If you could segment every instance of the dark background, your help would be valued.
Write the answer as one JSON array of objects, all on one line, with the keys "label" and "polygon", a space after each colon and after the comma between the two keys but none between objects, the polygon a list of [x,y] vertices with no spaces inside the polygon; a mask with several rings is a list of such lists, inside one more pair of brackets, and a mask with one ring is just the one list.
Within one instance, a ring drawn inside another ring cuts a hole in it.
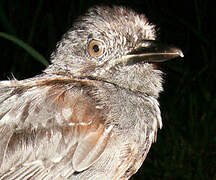
[{"label": "dark background", "polygon": [[[161,94],[160,99],[163,121],[163,129],[159,131],[157,141],[152,147],[143,165],[136,175],[131,178],[136,180],[147,179],[216,179],[216,100],[215,85],[216,75],[215,70],[216,66],[215,53],[216,38],[215,27],[215,18],[214,14],[211,10],[210,0],[175,0],[170,1],[162,0],[161,1],[147,0],[140,1],[136,0],[112,0],[90,0],[86,1],[82,0],[67,0],[55,2],[51,0],[39,0],[35,1],[25,0],[0,0],[0,32],[4,32],[22,40],[39,52],[48,60],[51,53],[55,47],[56,42],[60,40],[62,35],[71,27],[74,19],[85,12],[90,6],[101,4],[112,4],[128,6],[141,13],[146,14],[150,21],[160,27],[158,39],[162,42],[168,44],[174,44],[183,50],[185,56],[183,60],[179,58],[159,65],[164,72],[166,81],[164,85],[165,91]],[[12,78],[12,74],[18,79],[28,78],[41,73],[45,66],[34,58],[22,48],[0,36],[0,80]]]}]

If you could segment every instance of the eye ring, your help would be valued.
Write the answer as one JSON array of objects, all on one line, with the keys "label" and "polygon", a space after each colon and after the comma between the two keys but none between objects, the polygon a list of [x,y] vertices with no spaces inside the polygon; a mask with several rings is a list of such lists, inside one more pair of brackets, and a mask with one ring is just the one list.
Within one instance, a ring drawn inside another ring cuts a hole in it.
[{"label": "eye ring", "polygon": [[103,52],[103,47],[101,42],[96,40],[92,40],[89,44],[88,48],[90,55],[95,56],[100,56]]}]

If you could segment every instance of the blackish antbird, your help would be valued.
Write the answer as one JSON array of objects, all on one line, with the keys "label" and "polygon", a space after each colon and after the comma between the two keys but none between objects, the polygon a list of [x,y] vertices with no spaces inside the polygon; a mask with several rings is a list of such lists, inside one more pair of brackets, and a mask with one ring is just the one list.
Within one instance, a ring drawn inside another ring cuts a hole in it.
[{"label": "blackish antbird", "polygon": [[183,55],[178,48],[157,46],[154,25],[150,24],[144,15],[140,15],[130,9],[119,7],[96,7],[91,9],[73,25],[72,29],[67,32],[57,46],[56,50],[51,56],[51,65],[39,76],[21,81],[13,80],[0,82],[0,180],[24,180],[31,179],[42,180],[75,179],[79,180],[128,179],[139,169],[146,157],[152,143],[156,140],[157,130],[162,127],[161,115],[157,99],[162,89],[162,72],[156,69],[152,63],[159,62]]}]

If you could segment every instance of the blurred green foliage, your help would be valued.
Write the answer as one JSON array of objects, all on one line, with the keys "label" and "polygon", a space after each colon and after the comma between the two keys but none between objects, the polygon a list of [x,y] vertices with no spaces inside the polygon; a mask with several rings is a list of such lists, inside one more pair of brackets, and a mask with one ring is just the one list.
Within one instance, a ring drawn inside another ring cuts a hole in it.
[{"label": "blurred green foliage", "polygon": [[45,66],[48,66],[49,64],[45,58],[41,55],[34,49],[32,47],[21,40],[16,38],[15,36],[7,34],[7,33],[0,32],[0,37],[1,37],[10,41],[21,47],[28,52],[28,54],[35,58],[38,61]]},{"label": "blurred green foliage", "polygon": [[[159,27],[158,34],[161,42],[174,44],[182,49],[185,55],[184,59],[177,59],[159,65],[165,73],[164,77],[166,81],[164,84],[165,91],[161,94],[160,101],[163,120],[163,128],[158,134],[158,140],[152,147],[142,167],[132,179],[183,179],[187,180],[196,179],[216,179],[216,101],[215,84],[216,76],[215,69],[216,65],[215,56],[216,39],[215,32],[215,15],[210,9],[210,1],[198,0],[185,0],[167,1],[145,0],[141,1],[137,0],[132,1],[120,0],[90,0],[86,1],[82,0],[68,0],[56,2],[50,0],[44,1],[40,0],[36,1],[22,0],[18,1],[10,0],[0,0],[0,31],[12,37],[20,42],[24,42],[25,46],[19,44],[15,44],[0,34],[0,54],[1,64],[0,79],[6,79],[13,74],[17,79],[21,79],[30,77],[40,73],[44,68],[44,63],[34,60],[39,58],[31,54],[40,52],[39,59],[44,56],[48,61],[50,55],[56,44],[61,38],[62,34],[70,28],[75,18],[84,13],[86,9],[94,5],[101,4],[114,4],[127,6],[131,7],[140,12],[146,14],[149,19]],[[30,47],[30,51],[26,51],[26,46]]]}]

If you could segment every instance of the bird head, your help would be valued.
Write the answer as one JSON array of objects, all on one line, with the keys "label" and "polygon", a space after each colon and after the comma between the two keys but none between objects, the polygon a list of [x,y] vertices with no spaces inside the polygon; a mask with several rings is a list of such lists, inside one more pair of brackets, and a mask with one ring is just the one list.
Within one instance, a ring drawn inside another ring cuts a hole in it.
[{"label": "bird head", "polygon": [[161,71],[155,69],[152,63],[157,62],[161,62],[179,56],[183,56],[182,52],[178,48],[159,45],[156,41],[156,37],[155,26],[149,22],[145,16],[139,14],[128,8],[115,6],[113,7],[96,7],[89,9],[87,13],[76,21],[71,29],[63,36],[62,40],[58,43],[56,51],[55,50],[51,57],[52,65],[44,71],[48,73],[56,73],[65,75],[80,79],[88,79],[102,81],[113,84],[120,87],[139,92],[148,94],[157,97],[162,88],[161,81],[162,83]]}]

